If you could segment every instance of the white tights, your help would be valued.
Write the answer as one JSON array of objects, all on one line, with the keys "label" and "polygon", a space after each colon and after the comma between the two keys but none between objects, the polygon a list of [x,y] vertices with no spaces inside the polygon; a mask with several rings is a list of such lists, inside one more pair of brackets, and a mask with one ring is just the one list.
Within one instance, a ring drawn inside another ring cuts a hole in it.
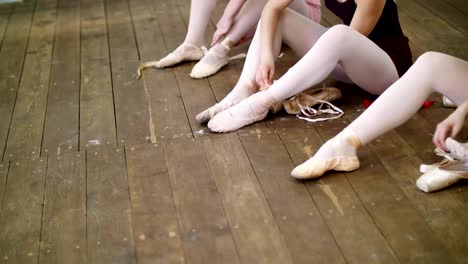
[{"label": "white tights", "polygon": [[468,62],[462,60],[448,55],[435,52],[427,52],[419,57],[413,66],[396,82],[384,93],[360,116],[345,129],[353,131],[362,144],[366,144],[379,136],[392,129],[399,126],[405,122],[418,111],[423,103],[432,93],[437,92],[444,95],[457,105],[461,104],[468,99]]},{"label": "white tights", "polygon": [[[217,4],[217,0],[191,0],[190,11],[190,15],[188,29],[184,42],[170,54],[163,58],[157,63],[156,67],[161,68],[172,66],[182,61],[195,61],[199,60],[203,57],[203,53],[201,47],[205,45],[205,34],[213,11]],[[242,7],[238,14],[230,31],[226,34],[226,38],[230,40],[230,43],[236,43],[254,30],[260,18],[262,10],[268,0],[248,0]],[[295,11],[308,18],[312,16],[316,17],[320,14],[319,10],[315,10],[313,16],[310,12],[310,8],[304,0],[295,0],[290,5]],[[214,64],[221,58],[226,57],[231,47],[225,47],[219,43],[213,47],[215,52],[220,58],[213,56],[204,61],[210,64]]]},{"label": "white tights", "polygon": [[314,156],[293,170],[292,175],[298,178],[307,178],[320,176],[324,171],[336,168],[336,164],[355,169],[360,166],[356,156],[356,151],[358,147],[371,141],[390,130],[399,126],[405,122],[418,111],[425,100],[434,92],[440,93],[452,100],[455,104],[459,105],[468,99],[468,90],[466,86],[468,82],[468,62],[448,55],[434,52],[427,52],[421,56],[409,70],[396,82],[392,85],[360,116],[340,133],[321,147]]},{"label": "white tights", "polygon": [[190,15],[188,29],[184,43],[189,43],[198,47],[204,46],[205,42],[205,34],[209,23],[211,18],[212,13],[217,4],[217,0],[191,0],[190,11]]},{"label": "white tights", "polygon": [[[369,92],[375,94],[380,94],[398,79],[398,73],[390,57],[372,41],[359,33],[344,25],[338,25],[328,29],[303,17],[288,8],[284,13],[280,21],[274,45],[274,56],[278,54],[283,41],[303,58],[287,72],[266,91],[227,110],[229,112],[214,118],[210,121],[209,128],[217,132],[225,132],[236,129],[248,124],[247,120],[253,120],[255,116],[266,111],[272,103],[286,99],[318,83],[331,74],[335,79],[346,82],[352,82]],[[228,108],[255,92],[257,88],[254,84],[256,71],[259,65],[260,43],[260,31],[258,28],[253,40],[239,81],[231,92],[218,104],[208,110],[207,115],[215,114]],[[246,111],[252,108],[256,111]]]}]

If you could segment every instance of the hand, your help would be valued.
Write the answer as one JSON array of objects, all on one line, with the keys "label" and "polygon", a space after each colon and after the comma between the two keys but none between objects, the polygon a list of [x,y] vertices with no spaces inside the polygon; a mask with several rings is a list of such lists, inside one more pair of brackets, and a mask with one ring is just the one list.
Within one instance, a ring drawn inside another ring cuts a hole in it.
[{"label": "hand", "polygon": [[438,147],[446,151],[447,151],[445,144],[445,140],[450,134],[450,137],[455,138],[461,130],[463,126],[465,119],[466,114],[463,109],[459,107],[450,115],[444,120],[437,125],[436,130],[433,137],[433,143]]},{"label": "hand", "polygon": [[271,54],[269,55],[262,56],[262,59],[260,60],[260,64],[257,70],[256,75],[256,81],[257,83],[260,87],[269,86],[271,85],[274,77],[275,71],[275,66],[273,57]]},{"label": "hand", "polygon": [[213,46],[219,42],[229,31],[232,26],[233,22],[233,19],[229,17],[223,15],[216,25],[217,29],[213,35],[211,46]]}]

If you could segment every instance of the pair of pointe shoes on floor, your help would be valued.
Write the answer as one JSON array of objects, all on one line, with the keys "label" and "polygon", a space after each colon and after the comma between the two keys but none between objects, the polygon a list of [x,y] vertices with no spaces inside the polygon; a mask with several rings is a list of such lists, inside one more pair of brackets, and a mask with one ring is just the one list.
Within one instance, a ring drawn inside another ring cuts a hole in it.
[{"label": "pair of pointe shoes on floor", "polygon": [[231,60],[245,57],[245,54],[240,54],[233,57],[229,57],[228,54],[230,51],[233,44],[232,41],[227,38],[221,42],[218,47],[215,46],[208,51],[204,46],[200,47],[189,43],[182,43],[177,49],[158,61],[155,61],[142,63],[138,70],[138,79],[141,75],[142,70],[149,67],[164,68],[176,65],[182,62],[199,61],[191,71],[190,76],[195,79],[204,78],[215,74]]},{"label": "pair of pointe shoes on floor", "polygon": [[463,144],[458,142],[451,138],[446,138],[446,147],[450,152],[448,153],[438,148],[435,151],[437,155],[444,157],[442,161],[438,163],[430,165],[426,165],[424,164],[420,166],[420,172],[424,174],[417,180],[416,184],[419,189],[425,192],[431,192],[440,190],[454,184],[462,179],[468,179],[468,143]]}]

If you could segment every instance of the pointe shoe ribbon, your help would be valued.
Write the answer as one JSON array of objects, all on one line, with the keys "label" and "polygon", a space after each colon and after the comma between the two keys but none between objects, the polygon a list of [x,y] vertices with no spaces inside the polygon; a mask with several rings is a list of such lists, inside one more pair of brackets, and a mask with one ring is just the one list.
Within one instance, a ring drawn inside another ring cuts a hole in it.
[{"label": "pointe shoe ribbon", "polygon": [[342,95],[341,91],[339,89],[332,87],[324,87],[301,93],[290,99],[282,101],[281,105],[289,115],[290,114],[296,115],[302,113],[300,105],[303,108],[308,107],[312,107],[324,101],[331,102],[340,99]]},{"label": "pointe shoe ribbon", "polygon": [[[316,122],[340,118],[345,113],[330,102],[340,99],[342,95],[339,89],[332,87],[326,87],[322,88],[316,89],[305,93],[301,93],[287,100],[272,105],[271,109],[274,114],[284,108],[287,113],[296,115],[299,118],[311,122]],[[327,115],[329,116],[317,118],[321,115]]]},{"label": "pointe shoe ribbon", "polygon": [[436,148],[434,151],[437,156],[443,157],[443,160],[439,162],[432,164],[421,164],[420,167],[419,171],[422,173],[425,173],[431,170],[438,168],[439,166],[443,166],[454,162],[455,161],[456,161],[454,157],[452,157],[450,153],[448,153],[443,150],[439,148]]},{"label": "pointe shoe ribbon", "polygon": [[454,161],[440,166],[437,167],[437,168],[430,170],[425,173],[417,180],[416,184],[419,189],[425,192],[431,192],[439,190],[447,187],[457,182],[462,179],[468,179],[468,169],[464,161]]},{"label": "pointe shoe ribbon", "polygon": [[[340,118],[345,113],[341,109],[329,102],[341,98],[341,92],[338,88],[329,87],[327,88],[321,88],[314,90],[309,94],[305,93],[301,93],[291,99],[292,100],[283,101],[283,106],[288,113],[295,113],[298,118],[310,122],[317,122],[336,119]],[[325,117],[317,117],[325,115]]]},{"label": "pointe shoe ribbon", "polygon": [[437,163],[431,164],[420,164],[420,172],[425,173],[440,166],[444,166],[455,162],[461,160],[468,161],[468,151],[465,146],[465,145],[449,137],[445,141],[445,143],[450,152],[446,152],[440,148],[436,148],[434,151],[436,155],[443,157],[443,160]]}]

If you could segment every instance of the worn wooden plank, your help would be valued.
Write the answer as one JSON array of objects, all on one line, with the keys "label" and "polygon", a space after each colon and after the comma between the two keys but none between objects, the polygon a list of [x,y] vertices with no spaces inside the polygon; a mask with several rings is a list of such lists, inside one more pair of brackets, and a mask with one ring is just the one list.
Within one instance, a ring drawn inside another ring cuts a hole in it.
[{"label": "worn wooden plank", "polygon": [[461,0],[443,0],[445,1],[452,6],[453,6],[458,9],[462,11],[465,15],[468,15],[468,6],[467,6],[465,1]]},{"label": "worn wooden plank", "polygon": [[239,263],[239,259],[233,239],[232,233],[221,203],[216,185],[212,177],[205,155],[202,151],[203,147],[202,142],[198,141],[185,140],[179,139],[178,142],[163,143],[166,155],[167,165],[173,188],[174,198],[177,210],[183,244],[186,251],[186,262],[191,263]]},{"label": "worn wooden plank", "polygon": [[128,176],[128,180],[132,211],[132,220],[135,237],[137,258],[139,263],[185,263],[184,249],[182,243],[183,238],[179,229],[177,214],[174,201],[171,183],[166,165],[165,156],[163,148],[155,144],[147,144],[143,145],[126,147],[126,156]]},{"label": "worn wooden plank", "polygon": [[32,13],[32,7],[27,9],[16,10],[9,19],[7,28],[4,35],[2,45],[0,52],[0,122],[0,129],[0,153],[3,159],[7,139],[11,120],[16,100],[17,93],[24,61],[25,54],[29,37],[29,33],[31,25]]},{"label": "worn wooden plank", "polygon": [[136,80],[137,74],[135,70],[140,65],[139,61],[123,61],[119,63],[112,62],[112,79],[114,95],[114,103],[116,119],[118,145],[122,146],[150,142],[154,141],[152,136],[152,122],[145,96],[144,88],[142,83]]},{"label": "worn wooden plank", "polygon": [[56,16],[56,9],[55,2],[51,1],[40,1],[35,13],[31,30],[29,43],[20,84],[17,95],[17,99],[11,122],[6,151],[7,158],[16,158],[35,157],[39,156],[41,148],[45,115],[51,63],[51,58]]},{"label": "worn wooden plank", "polygon": [[115,108],[118,145],[143,143],[151,141],[151,130],[152,124],[146,101],[144,88],[142,83],[136,80],[136,70],[140,64],[139,57],[127,1],[122,0],[116,1],[106,1],[106,9],[109,44]]},{"label": "worn wooden plank", "polygon": [[58,3],[57,24],[53,49],[50,82],[48,92],[47,105],[42,146],[43,152],[47,151],[49,155],[54,154],[60,155],[61,152],[73,152],[79,149],[78,143],[79,139],[80,75],[80,11],[79,7],[80,3],[78,0],[72,1],[61,1]]},{"label": "worn wooden plank", "polygon": [[126,0],[112,0],[114,1],[105,0],[108,34],[110,45],[110,51],[111,61],[119,62],[139,60],[139,55],[129,10],[128,4]]},{"label": "worn wooden plank", "polygon": [[2,227],[0,230],[0,259],[5,263],[37,263],[38,259],[42,214],[44,198],[43,200],[46,166],[46,160],[38,159],[25,162],[13,162],[10,169],[0,219],[0,224]]},{"label": "worn wooden plank", "polygon": [[431,50],[445,53],[465,59],[468,59],[468,51],[464,44],[467,40],[467,37],[462,33],[448,24],[447,22],[435,16],[428,10],[415,1],[398,1],[400,20],[404,26],[405,32],[410,39],[425,52]]},{"label": "worn wooden plank", "polygon": [[7,176],[9,167],[9,163],[0,163],[0,213],[1,213],[3,202],[4,195],[5,191],[5,187],[7,182]]},{"label": "worn wooden plank", "polygon": [[304,184],[289,177],[290,172],[293,168],[293,164],[281,141],[274,130],[259,129],[250,133],[241,133],[240,138],[274,216],[283,236],[294,263],[345,263],[345,260],[334,238]]},{"label": "worn wooden plank", "polygon": [[[279,228],[272,214],[263,194],[262,189],[257,181],[255,174],[250,165],[249,159],[244,151],[242,144],[236,134],[229,135],[209,137],[204,140],[204,148],[214,179],[219,191],[224,210],[231,226],[234,239],[239,256],[242,263],[292,263],[293,252],[287,247]],[[226,149],[231,150],[226,154]]]},{"label": "worn wooden plank", "polygon": [[102,145],[117,146],[117,139],[114,110],[114,104],[109,56],[104,4],[103,1],[83,0],[81,4],[81,69],[80,92],[80,150]]},{"label": "worn wooden plank", "polygon": [[134,245],[134,239],[130,213],[130,205],[125,160],[123,151],[119,149],[115,150],[108,150],[101,147],[99,151],[92,151],[87,153],[87,249],[88,263],[136,263],[136,257]]},{"label": "worn wooden plank", "polygon": [[77,264],[86,263],[86,172],[85,155],[78,153],[66,153],[66,154],[54,157],[49,157],[46,180],[47,181],[45,193],[44,214],[42,224],[39,263],[49,264],[56,263],[75,263]]},{"label": "worn wooden plank", "polygon": [[[306,182],[306,185],[342,252],[347,262],[356,263],[397,263],[398,259],[362,203],[344,174],[340,173],[328,173],[318,180]],[[293,161],[297,165],[303,162],[317,150],[321,144],[322,140],[317,131],[308,129],[299,130],[297,129],[280,130],[280,136]],[[324,126],[323,130],[328,126]]]},{"label": "worn wooden plank", "polygon": [[107,26],[104,0],[81,0],[80,6],[81,24],[80,45],[81,43],[81,59],[105,59],[109,60],[109,45],[107,35]]},{"label": "worn wooden plank", "polygon": [[80,149],[90,149],[94,147],[103,145],[116,147],[116,130],[112,92],[111,76],[108,59],[87,59],[82,61],[81,68],[81,81],[80,110]]},{"label": "worn wooden plank", "polygon": [[[151,141],[154,142],[161,139],[192,136],[191,131],[177,82],[172,70],[148,69],[144,71],[142,79],[145,96],[150,117],[150,127]],[[137,42],[142,61],[151,61],[165,56],[168,52],[165,45],[159,22],[155,18],[154,3],[147,0],[131,0],[130,4]]]},{"label": "worn wooden plank", "polygon": [[0,50],[3,43],[3,41],[7,27],[9,18],[10,18],[12,11],[12,9],[9,9],[4,12],[0,12]]},{"label": "worn wooden plank", "polygon": [[463,11],[451,5],[444,0],[439,0],[425,1],[417,0],[418,3],[426,8],[431,11],[432,15],[436,17],[439,17],[444,20],[452,26],[466,35],[468,32],[468,21],[466,18],[466,14],[463,13]]}]

